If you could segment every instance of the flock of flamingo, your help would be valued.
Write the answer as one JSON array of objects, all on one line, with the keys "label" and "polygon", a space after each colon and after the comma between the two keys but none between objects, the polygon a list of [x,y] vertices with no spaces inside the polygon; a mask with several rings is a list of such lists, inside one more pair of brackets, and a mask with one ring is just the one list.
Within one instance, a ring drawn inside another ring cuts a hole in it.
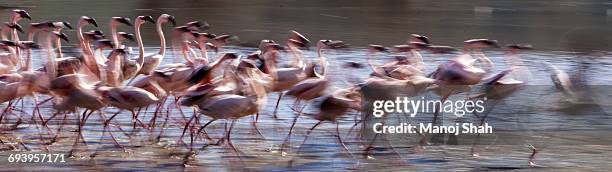
[{"label": "flock of flamingo", "polygon": [[[259,114],[267,100],[268,93],[279,93],[273,116],[277,119],[277,110],[282,96],[290,96],[295,100],[291,106],[295,116],[289,132],[280,149],[284,153],[295,125],[302,114],[320,121],[309,129],[307,136],[325,120],[338,124],[337,118],[351,111],[362,112],[362,97],[360,90],[365,88],[383,91],[391,89],[414,96],[430,91],[440,96],[440,100],[445,100],[450,96],[469,91],[472,86],[482,83],[488,87],[481,95],[492,99],[502,99],[521,87],[527,81],[516,74],[518,70],[526,70],[519,57],[519,51],[531,49],[531,45],[521,44],[508,45],[505,59],[510,68],[496,74],[492,74],[493,63],[481,50],[491,47],[500,48],[496,40],[474,39],[465,41],[462,50],[446,46],[432,45],[428,37],[412,34],[405,44],[392,47],[392,51],[402,55],[383,65],[376,65],[374,55],[391,50],[379,45],[369,45],[367,61],[372,73],[359,84],[352,84],[346,88],[331,90],[330,79],[326,77],[328,62],[323,50],[343,48],[348,45],[339,40],[321,40],[316,42],[316,59],[307,59],[302,52],[312,44],[306,37],[295,31],[290,31],[286,45],[281,45],[272,40],[261,40],[257,51],[247,55],[228,52],[223,53],[221,48],[232,41],[234,36],[199,32],[209,27],[207,23],[196,21],[177,27],[174,15],[162,14],[156,20],[150,16],[138,16],[132,21],[124,17],[112,17],[109,23],[111,38],[107,40],[101,30],[82,31],[87,25],[98,27],[95,18],[83,16],[78,20],[76,27],[80,57],[66,57],[61,48],[62,41],[68,42],[68,37],[61,31],[66,28],[73,29],[69,22],[49,21],[29,24],[26,41],[20,40],[19,32],[24,32],[18,21],[32,18],[25,10],[12,10],[9,21],[1,26],[0,57],[0,103],[7,103],[0,117],[1,130],[12,130],[22,123],[22,117],[17,114],[19,101],[32,100],[34,108],[30,118],[38,125],[46,129],[51,139],[45,141],[44,147],[57,142],[68,115],[75,115],[78,134],[69,153],[73,154],[81,142],[85,143],[81,130],[91,115],[97,112],[102,120],[105,130],[114,125],[112,120],[123,111],[131,113],[133,128],[152,129],[159,126],[158,118],[163,117],[163,109],[192,107],[195,113],[188,119],[184,116],[184,126],[179,142],[194,152],[193,143],[199,140],[212,142],[206,131],[207,126],[220,118],[232,122],[224,138],[213,144],[221,144],[225,142],[238,153],[231,141],[230,134],[236,120],[248,116],[255,116],[252,124],[255,130]],[[145,54],[140,27],[148,23],[154,24],[160,40],[159,53]],[[461,55],[438,66],[437,70],[425,75],[426,64],[420,54],[421,50],[433,53],[453,53]],[[167,54],[166,37],[163,31],[165,23],[173,24],[171,44],[172,51],[180,50],[184,59],[183,63],[161,64]],[[33,66],[32,50],[43,48],[47,54],[41,56],[41,67],[37,69]],[[135,40],[138,46],[138,55],[132,58],[122,41]],[[139,116],[141,109],[155,108],[152,118],[149,122],[143,122]],[[321,99],[317,113],[311,114],[302,110],[315,99]],[[45,104],[53,106],[52,115],[41,115],[39,107]],[[60,127],[52,130],[47,124],[53,118],[63,118]],[[282,52],[292,56],[287,64],[278,62]],[[110,107],[120,110],[108,118],[102,110]],[[341,66],[348,69],[364,67],[359,63],[349,62]],[[121,27],[134,26],[134,34],[116,31]],[[336,126],[337,137],[344,149],[348,151]],[[210,120],[204,124],[200,123],[201,115],[208,116]],[[528,163],[533,164],[533,159],[537,151],[534,147]],[[109,131],[117,147],[126,150]],[[23,143],[18,141],[16,148],[30,149]],[[187,133],[190,138],[190,145],[182,141]],[[372,144],[366,146],[365,154],[370,154]],[[560,71],[561,82],[568,81]]]}]

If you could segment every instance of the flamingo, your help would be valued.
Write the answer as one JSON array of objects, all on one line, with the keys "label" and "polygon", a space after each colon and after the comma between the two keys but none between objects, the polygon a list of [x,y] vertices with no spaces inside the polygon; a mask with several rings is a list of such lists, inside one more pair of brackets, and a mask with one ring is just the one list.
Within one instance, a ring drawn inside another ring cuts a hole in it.
[{"label": "flamingo", "polygon": [[[50,32],[54,31],[59,32],[64,28],[68,28],[72,29],[72,27],[69,22],[61,21],[55,21],[57,22],[49,21],[44,21],[46,22],[35,23],[31,23],[30,25],[30,29],[27,34],[27,40],[30,41],[34,41],[35,34],[42,31],[46,32]],[[27,57],[25,65],[19,70],[24,71],[30,71],[32,67],[32,59]],[[55,47],[56,45],[57,49],[56,53],[58,58],[61,58],[61,45],[59,41],[62,41],[59,39],[55,40],[54,38],[55,42]],[[30,48],[27,52],[27,53],[31,54],[32,52]]]},{"label": "flamingo", "polygon": [[[516,66],[518,65],[522,65],[522,61],[517,53],[522,50],[530,50],[534,48],[530,45],[526,44],[512,44],[506,46],[508,50],[505,54],[505,61],[510,65],[509,69],[505,70],[482,81],[484,85],[484,87],[480,93],[470,97],[472,99],[487,97],[486,101],[492,101],[488,111],[480,118],[480,125],[483,125],[489,113],[498,102],[513,94],[515,92],[524,86],[527,81],[526,76],[518,76],[517,73],[524,75],[526,74],[518,72],[528,72],[527,68],[523,66]],[[534,146],[530,146],[532,153],[529,158],[529,165],[536,166],[533,160],[537,152]],[[474,156],[479,156],[475,149],[475,145],[478,141],[480,134],[478,134],[474,143],[471,149],[471,154]],[[521,79],[523,80],[516,80]]]},{"label": "flamingo", "polygon": [[[198,35],[196,37],[196,41],[198,42],[199,48],[201,52],[201,57],[202,57],[204,61],[203,63],[206,64],[208,63],[210,59],[209,60],[208,52],[207,48],[211,46],[215,46],[211,44],[208,44],[208,40],[213,39],[217,36],[215,34],[207,33],[198,33]],[[218,51],[218,50],[219,49],[215,50]]]},{"label": "flamingo", "polygon": [[[136,125],[137,114],[133,111],[137,108],[141,108],[157,102],[159,100],[156,96],[149,92],[143,89],[135,87],[128,86],[118,87],[103,87],[105,86],[96,88],[101,93],[103,98],[112,106],[120,109],[121,110],[129,110],[132,114],[132,121],[134,124],[134,129]],[[105,126],[117,115],[120,113],[118,112],[110,118],[105,122]]]},{"label": "flamingo", "polygon": [[112,17],[109,23],[112,37],[112,41],[114,46],[116,46],[112,48],[118,48],[122,46],[122,45],[119,40],[117,33],[117,26],[118,28],[119,24],[123,24],[127,26],[132,26],[131,20],[129,18],[121,17]]},{"label": "flamingo", "polygon": [[[85,81],[87,76],[80,74],[69,74],[58,77],[51,81],[51,85],[50,88],[51,94],[60,99],[58,103],[54,105],[54,108],[58,113],[67,111],[74,112],[78,110],[78,108],[84,108],[82,115],[75,113],[77,118],[78,134],[77,138],[76,138],[72,148],[69,152],[69,156],[72,156],[77,148],[80,139],[83,138],[83,142],[85,142],[82,133],[82,127],[86,121],[87,118],[94,112],[106,106],[107,104],[99,93],[95,89],[95,84]],[[59,136],[60,132],[58,131],[52,142],[55,142]],[[46,120],[48,121],[55,117],[57,113]]]},{"label": "flamingo", "polygon": [[[300,101],[309,101],[315,98],[317,98],[323,95],[329,84],[329,79],[325,78],[327,67],[327,63],[326,57],[322,56],[322,49],[327,48],[333,49],[338,47],[342,47],[343,42],[339,41],[325,40],[321,40],[317,42],[317,55],[319,59],[319,64],[321,68],[322,74],[319,74],[313,69],[314,74],[316,77],[306,79],[296,84],[291,88],[287,91],[286,95],[291,96],[297,98],[294,104],[294,108],[298,108]],[[295,117],[291,126],[289,130],[289,133],[284,142],[282,148],[287,145],[293,129],[300,115],[303,108],[301,108]]]},{"label": "flamingo", "polygon": [[[313,114],[301,112],[299,110],[291,108],[295,113],[302,113],[307,116],[309,116],[319,121],[311,127],[308,131],[302,143],[299,147],[300,151],[304,144],[307,140],[310,134],[314,129],[325,121],[329,121],[336,124],[336,136],[339,142],[343,149],[347,152],[354,158],[352,154],[348,149],[345,144],[340,135],[339,126],[339,121],[337,121],[337,118],[344,115],[351,109],[361,111],[361,94],[359,91],[359,87],[350,87],[348,88],[335,90],[330,94],[325,96],[323,100],[317,107],[320,112]],[[354,166],[358,166],[357,162]],[[298,154],[300,152],[298,149]]]},{"label": "flamingo", "polygon": [[138,44],[139,50],[139,54],[135,62],[130,60],[124,59],[122,63],[123,64],[122,75],[122,81],[129,79],[136,76],[140,70],[144,63],[144,46],[142,40],[140,29],[141,25],[147,22],[155,23],[155,22],[151,16],[139,16],[135,19],[134,26],[135,24],[135,29],[136,39]]},{"label": "flamingo", "polygon": [[[16,51],[18,47],[10,46],[4,46],[3,48],[6,53],[4,53],[0,54],[0,56],[1,64],[7,67],[6,69],[8,69],[12,70],[20,64],[19,60],[20,58]],[[13,41],[7,42],[10,40],[9,39],[6,35],[6,33],[10,33],[13,31],[11,30],[16,30],[22,33],[23,33],[23,31],[22,27],[18,24],[12,24],[8,22],[6,22],[0,29],[0,36],[4,43],[5,44],[15,44],[17,43]]]},{"label": "flamingo", "polygon": [[[245,76],[240,76],[243,78],[250,88],[246,90],[244,95],[230,94],[224,94],[211,97],[201,103],[197,104],[200,114],[202,114],[212,118],[212,119],[200,128],[197,133],[201,132],[211,123],[219,119],[227,119],[232,120],[230,127],[224,139],[221,140],[227,139],[228,145],[237,152],[238,151],[231,142],[230,135],[236,119],[255,114],[265,105],[266,99],[266,91],[262,84],[253,77],[253,69],[247,70]],[[232,108],[225,108],[227,107],[234,107]]]},{"label": "flamingo", "polygon": [[[8,22],[4,22],[4,23],[0,28],[0,38],[3,40],[7,40],[11,39],[9,38],[10,34],[12,31],[14,29],[20,33],[24,33],[23,28],[19,23],[12,24]],[[8,34],[9,36],[7,36],[7,32]]]},{"label": "flamingo", "polygon": [[158,17],[156,25],[156,31],[159,37],[160,41],[160,49],[158,53],[154,54],[146,55],[144,58],[144,63],[138,73],[139,74],[149,75],[152,71],[160,65],[165,55],[166,47],[166,43],[165,38],[162,27],[162,24],[167,22],[171,22],[174,27],[176,24],[175,17],[171,15],[165,14],[163,14]]},{"label": "flamingo", "polygon": [[[9,23],[12,25],[17,25],[17,22],[25,18],[26,19],[31,20],[30,14],[27,11],[19,9],[14,9],[16,10],[13,10],[9,17]],[[21,41],[20,40],[18,34],[17,28],[13,28],[11,34],[11,40],[17,42]],[[19,47],[15,47],[14,51],[16,55],[18,63],[21,66],[19,67],[24,66],[23,62],[21,61]]]},{"label": "flamingo", "polygon": [[[98,25],[95,19],[91,17],[85,16],[81,16],[77,24],[77,38],[79,42],[79,45],[82,51],[82,55],[84,63],[84,64],[96,74],[99,76],[100,70],[97,64],[102,63],[102,62],[97,61],[94,54],[89,41],[85,38],[83,31],[83,27],[89,24],[94,25],[92,26],[98,27]],[[102,35],[101,31],[100,33],[99,31],[100,35]]]},{"label": "flamingo", "polygon": [[12,61],[11,57],[5,57],[7,56],[11,56],[14,54],[10,53],[11,47],[14,49],[17,45],[15,42],[6,40],[4,40],[0,42],[0,48],[5,51],[7,51],[8,52],[2,56],[4,57],[0,57],[0,75],[7,74],[11,72],[14,68],[16,63]]},{"label": "flamingo", "polygon": [[[297,83],[310,77],[314,77],[315,76],[313,72],[314,68],[314,65],[303,65],[300,67],[276,68],[276,62],[278,51],[284,49],[273,41],[269,40],[262,40],[260,43],[259,48],[262,54],[259,56],[264,56],[262,62],[264,63],[262,71],[268,74],[274,80],[266,87],[268,92],[278,92],[278,97],[273,115],[274,118],[277,119],[277,114],[278,106],[283,95],[283,91],[287,90]],[[300,40],[295,40],[291,42],[299,41]],[[296,52],[298,51],[292,50],[290,50]]]}]

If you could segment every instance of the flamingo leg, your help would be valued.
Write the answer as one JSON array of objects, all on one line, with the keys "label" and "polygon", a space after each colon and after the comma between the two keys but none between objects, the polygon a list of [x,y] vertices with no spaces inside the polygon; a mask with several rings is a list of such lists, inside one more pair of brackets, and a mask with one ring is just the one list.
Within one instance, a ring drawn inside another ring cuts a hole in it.
[{"label": "flamingo leg", "polygon": [[355,124],[351,127],[347,133],[347,136],[350,135],[350,134],[354,129],[356,126],[363,122],[363,120],[359,120],[355,121]]},{"label": "flamingo leg", "polygon": [[370,152],[373,148],[373,144],[374,144],[376,140],[379,135],[379,133],[377,133],[373,136],[375,137],[373,138],[365,149],[364,152],[364,156],[369,157],[369,154]]},{"label": "flamingo leg", "polygon": [[240,159],[240,151],[235,147],[231,141],[231,132],[234,126],[236,120],[232,120],[232,124],[231,122],[230,127],[228,131],[227,132],[226,138],[227,140],[228,145],[233,149]]},{"label": "flamingo leg", "polygon": [[274,119],[278,119],[277,112],[279,105],[281,99],[283,95],[283,91],[279,91],[279,95],[277,100],[276,103],[275,108],[273,112],[273,115]]},{"label": "flamingo leg", "polygon": [[253,129],[255,130],[256,134],[258,134],[260,136],[265,140],[266,140],[265,138],[259,129],[258,130],[257,124],[257,120],[259,117],[259,113],[256,113],[255,119],[252,123]]},{"label": "flamingo leg", "polygon": [[[492,110],[493,108],[497,103],[497,101],[493,100],[493,103],[490,108],[486,108],[488,109],[484,114],[482,117],[478,117],[480,118],[480,122],[479,126],[483,126],[486,119]],[[471,148],[471,152],[472,156],[479,156],[479,155],[476,151],[475,147],[476,145],[480,140],[481,133],[478,133],[473,144]],[[476,116],[477,112],[476,111],[473,112]]]},{"label": "flamingo leg", "polygon": [[[289,140],[292,133],[293,129],[295,126],[297,122],[297,121],[302,113],[303,109],[305,108],[307,104],[306,104],[301,108],[299,108],[299,110],[294,118],[294,119],[291,126],[289,130],[288,136],[285,139],[281,147],[281,152],[284,152],[284,148],[288,145],[290,141]],[[295,101],[294,105],[294,109],[298,109],[300,102],[299,98],[298,100]]]},{"label": "flamingo leg", "polygon": [[59,141],[59,137],[61,133],[61,130],[65,124],[67,116],[65,113],[62,121],[54,137],[48,144],[49,145],[50,145],[58,141]]},{"label": "flamingo leg", "polygon": [[[205,129],[205,127],[206,127],[212,123],[213,122],[217,120],[218,119],[213,119],[211,120],[201,127],[197,132],[199,134],[200,132],[204,132],[205,135],[207,139],[212,140],[208,135]],[[191,140],[193,143],[193,138]]]},{"label": "flamingo leg", "polygon": [[164,121],[164,123],[163,123],[159,133],[157,137],[156,138],[157,142],[158,141],[160,140],[162,135],[163,135],[164,129],[167,124],[169,117],[170,112],[168,111],[171,109],[167,109],[166,115]]},{"label": "flamingo leg", "polygon": [[185,126],[181,135],[178,141],[179,143],[183,143],[184,145],[183,138],[184,136],[187,130],[187,129],[192,121],[194,120],[197,115],[195,113],[187,122],[185,125]]},{"label": "flamingo leg", "polygon": [[116,117],[117,115],[121,113],[121,111],[119,111],[117,112],[111,116],[108,120],[105,120],[104,125],[105,127],[109,125],[110,121]]},{"label": "flamingo leg", "polygon": [[314,129],[321,124],[322,124],[323,121],[320,121],[318,122],[313,126],[309,129],[303,141],[300,145],[298,149],[298,150],[297,154],[300,154],[303,146],[306,142],[309,136]]},{"label": "flamingo leg", "polygon": [[532,154],[530,155],[529,160],[528,162],[530,166],[536,166],[536,163],[534,162],[535,156],[538,152],[538,151],[534,146],[530,145],[530,149],[532,150]]},{"label": "flamingo leg", "polygon": [[154,129],[157,117],[159,113],[163,108],[163,106],[165,103],[167,99],[167,97],[164,97],[162,101],[158,104],[151,120],[149,123],[149,125],[151,129],[151,131]]},{"label": "flamingo leg", "polygon": [[[109,134],[116,146],[120,148],[125,152],[127,152],[126,148],[121,145],[116,139],[112,133],[111,131],[108,131]],[[100,138],[100,141],[101,143],[106,133],[109,129],[108,125],[104,125],[102,134]],[[101,110],[99,114],[101,122],[106,122],[106,118],[105,117],[102,113]],[[94,158],[97,154],[98,148],[96,148],[96,149],[92,155],[90,155],[90,158]]]},{"label": "flamingo leg", "polygon": [[336,136],[343,149],[351,155],[352,158],[353,156],[351,152],[350,152],[345,144],[342,139],[340,135],[339,127],[339,123],[337,121],[336,123]]},{"label": "flamingo leg", "polygon": [[9,112],[12,107],[13,101],[9,101],[6,107],[3,111],[1,115],[0,113],[0,125],[6,113]]},{"label": "flamingo leg", "polygon": [[[77,128],[78,134],[73,145],[71,150],[70,150],[68,155],[69,157],[73,157],[74,153],[75,150],[77,149],[79,141],[82,136],[82,126],[81,121],[82,123],[81,116],[77,113],[76,112],[77,118],[76,117],[77,124]],[[86,115],[88,110],[84,110],[82,116],[84,116]]]},{"label": "flamingo leg", "polygon": [[33,118],[34,116],[35,115],[33,114],[38,113],[38,117],[41,122],[41,126],[42,124],[47,130],[47,134],[51,135],[50,134],[51,130],[45,122],[43,116],[42,118],[42,113],[40,111],[39,105],[37,99],[37,98],[35,95],[33,99],[35,105],[34,109],[32,113]]}]

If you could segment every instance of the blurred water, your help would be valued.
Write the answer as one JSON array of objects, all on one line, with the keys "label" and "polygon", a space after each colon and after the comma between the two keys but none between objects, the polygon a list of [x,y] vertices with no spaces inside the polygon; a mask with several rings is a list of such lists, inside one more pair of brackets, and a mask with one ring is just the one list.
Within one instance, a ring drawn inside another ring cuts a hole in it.
[{"label": "blurred water", "polygon": [[[460,1],[435,1],[431,2],[409,1],[260,1],[238,2],[214,1],[147,1],[143,0],[129,1],[112,0],[88,2],[60,0],[21,1],[9,0],[0,3],[0,19],[6,19],[9,9],[16,7],[27,9],[36,21],[56,19],[74,21],[81,15],[89,15],[98,19],[102,30],[107,31],[105,24],[110,16],[156,15],[163,13],[175,14],[180,24],[192,20],[207,20],[212,26],[210,32],[237,35],[241,38],[240,42],[225,48],[222,52],[237,52],[243,55],[255,51],[252,47],[262,39],[284,40],[288,30],[296,29],[312,39],[340,39],[352,45],[349,49],[324,51],[330,62],[328,77],[332,78],[334,89],[347,87],[346,78],[364,78],[370,73],[369,69],[342,69],[343,62],[352,61],[365,64],[365,45],[372,43],[388,45],[401,44],[409,33],[421,33],[429,36],[437,44],[458,45],[465,39],[480,37],[497,39],[504,43],[531,43],[539,50],[524,52],[521,56],[530,72],[528,85],[550,87],[552,94],[556,94],[544,62],[551,63],[572,74],[582,69],[588,85],[609,85],[612,78],[606,76],[612,73],[611,62],[607,53],[602,57],[593,57],[573,51],[607,50],[608,39],[602,34],[609,25],[606,10],[611,5],[603,1],[593,1],[582,3],[559,1],[552,3],[525,1],[500,2],[474,1],[470,5]],[[372,159],[366,159],[361,155],[363,148],[354,131],[348,136],[348,131],[358,113],[350,113],[340,120],[341,135],[354,157],[342,150],[335,136],[335,124],[325,123],[313,133],[302,149],[301,155],[296,155],[297,147],[302,141],[306,132],[316,121],[306,117],[301,117],[291,140],[292,148],[287,156],[282,156],[278,149],[287,133],[293,114],[288,107],[294,100],[284,97],[279,110],[280,120],[272,120],[271,114],[277,94],[270,93],[266,107],[261,113],[258,126],[266,140],[253,133],[249,117],[238,120],[232,134],[233,143],[244,153],[238,157],[231,149],[221,146],[206,146],[207,140],[198,138],[195,143],[198,153],[187,169],[213,171],[254,170],[259,171],[314,170],[350,170],[358,160],[362,170],[412,170],[435,171],[440,169],[465,170],[495,170],[532,169],[526,165],[530,150],[522,145],[504,145],[482,146],[481,157],[469,156],[469,145],[439,145],[425,146],[423,153],[414,153],[414,144],[392,145],[393,149],[378,147]],[[164,111],[161,115],[169,114],[170,120],[164,128],[160,143],[155,141],[165,117],[158,118],[158,127],[153,131],[139,130],[131,137],[114,127],[112,134],[132,153],[125,153],[114,145],[107,132],[102,138],[102,126],[98,115],[92,115],[83,131],[88,146],[80,145],[82,158],[68,159],[68,164],[9,164],[4,160],[12,151],[0,152],[0,162],[10,170],[128,170],[132,168],[147,170],[175,170],[184,168],[182,160],[188,149],[177,143],[184,122],[193,114],[191,109],[183,107],[184,117],[176,108],[168,113]],[[554,170],[593,170],[609,168],[607,160],[612,151],[608,138],[599,138],[581,133],[576,134],[540,133],[537,129],[557,129],[561,126],[574,129],[609,128],[610,120],[607,114],[572,116],[559,111],[547,111],[514,121],[505,109],[501,108],[490,114],[504,125],[528,125],[532,136],[540,139],[530,142],[543,150],[536,158],[543,167],[533,169]],[[18,130],[1,132],[0,139],[21,138],[35,152],[42,151],[39,132],[46,133],[37,125],[31,124]],[[48,147],[51,152],[67,152],[76,137],[75,114],[70,114],[60,142]],[[514,100],[525,101],[546,108],[557,106],[557,101],[527,92],[510,97],[505,103],[511,104]],[[424,53],[427,74],[440,64],[457,55],[436,55]],[[146,25],[143,29],[146,53],[158,51],[152,25]],[[493,74],[507,68],[501,49],[485,52],[495,63]],[[225,128],[224,121],[217,121],[206,129],[214,139],[222,138]],[[131,130],[130,114],[122,113],[113,120],[129,134]],[[139,117],[146,122],[150,120],[155,110],[151,107]],[[169,53],[163,63],[181,62],[182,58]],[[44,118],[49,118],[53,112],[48,103],[41,108]],[[379,65],[391,59],[390,54],[376,55]],[[57,129],[61,121],[62,115],[49,122],[51,129]],[[104,111],[107,118],[118,110],[107,107]],[[310,49],[305,56],[314,60],[315,54]],[[41,59],[42,52],[35,51],[34,59]],[[26,103],[25,111],[30,115],[33,109]],[[100,154],[94,159],[88,158],[95,150]],[[202,117],[199,123],[204,124],[210,118]],[[67,34],[74,35],[74,30],[66,30]],[[40,60],[35,60],[35,66],[40,66]],[[16,116],[6,116],[11,122]],[[287,164],[293,159],[293,167]],[[310,107],[305,110],[311,112],[314,108]],[[128,32],[132,28],[121,28]],[[189,143],[188,134],[184,141]]]},{"label": "blurred water", "polygon": [[[230,148],[219,146],[206,146],[210,141],[196,139],[195,146],[201,148],[188,169],[227,170],[245,169],[278,171],[291,170],[317,170],[323,168],[330,170],[344,170],[352,168],[357,161],[341,149],[334,134],[334,124],[325,123],[315,131],[303,147],[299,156],[295,154],[306,132],[316,121],[304,116],[299,121],[291,141],[292,149],[287,156],[282,156],[278,149],[287,133],[293,113],[288,107],[294,101],[289,98],[284,98],[280,107],[279,114],[282,120],[274,120],[270,115],[273,109],[276,93],[270,93],[266,107],[262,112],[258,126],[264,135],[266,140],[255,134],[250,125],[253,117],[246,117],[238,121],[232,133],[233,143],[244,153],[238,158]],[[544,150],[537,158],[548,169],[575,169],[595,166],[602,167],[607,166],[602,161],[612,147],[607,144],[610,140],[600,137],[601,133],[592,136],[577,129],[596,129],[599,124],[605,130],[609,129],[608,124],[612,121],[607,114],[594,114],[590,116],[569,116],[561,112],[551,111],[544,109],[559,103],[552,99],[537,98],[543,95],[527,98],[523,96],[535,96],[529,92],[520,92],[504,101],[511,106],[502,106],[491,113],[490,121],[496,121],[492,125],[504,128],[521,125],[528,136],[535,138],[526,142],[535,145]],[[84,136],[87,141],[87,150],[82,143],[79,154],[82,158],[68,160],[70,166],[58,166],[54,164],[38,164],[31,167],[62,169],[95,169],[118,170],[130,168],[138,168],[162,170],[173,170],[178,167],[183,167],[182,158],[188,150],[177,142],[185,122],[193,113],[191,109],[183,107],[184,116],[176,109],[170,111],[170,119],[164,130],[159,143],[153,141],[160,132],[160,127],[165,119],[163,110],[157,121],[158,128],[152,132],[145,130],[137,130],[130,138],[131,128],[131,117],[129,113],[123,113],[113,120],[123,128],[124,132],[114,127],[112,134],[132,153],[125,153],[115,146],[107,132],[103,137],[100,117],[94,113],[84,128]],[[477,147],[483,149],[479,158],[469,156],[470,145],[426,146],[423,153],[414,153],[415,138],[410,138],[405,144],[393,145],[393,149],[377,149],[372,160],[363,159],[360,153],[363,148],[356,138],[356,132],[346,135],[358,113],[353,112],[340,120],[341,135],[347,143],[349,149],[358,160],[362,169],[392,169],[434,170],[440,168],[460,170],[493,170],[530,168],[525,164],[529,149],[520,144],[486,143]],[[549,62],[569,71],[577,65],[572,54],[561,52],[541,52],[535,51],[522,54],[531,75],[528,85],[554,88],[549,77],[549,71],[543,67],[542,61]],[[330,61],[329,76],[333,82],[333,86],[330,90],[347,87],[346,78],[363,78],[369,74],[369,69],[344,69],[340,66],[347,61],[365,63],[365,48],[350,48],[343,50],[333,50],[323,51]],[[39,125],[30,124],[29,127],[5,133],[28,141],[28,145],[36,152],[42,151],[40,143],[41,131],[46,141],[46,129],[38,129]],[[51,152],[64,152],[69,150],[76,137],[74,115],[70,113],[60,141],[48,147]],[[600,60],[593,60],[590,66],[593,72],[588,77],[591,85],[610,83],[610,77],[596,77],[598,75],[611,73],[609,65]],[[529,105],[533,103],[541,104],[540,108],[528,117],[513,118],[509,113],[512,109],[502,109],[516,105]],[[428,73],[434,70],[438,63],[446,61],[455,55],[442,55],[424,54]],[[507,68],[502,59],[502,51],[485,52],[495,63],[495,72]],[[223,120],[212,124],[206,131],[217,139],[223,136],[225,126]],[[230,46],[223,51],[246,54],[254,50],[253,48]],[[153,116],[153,106],[139,117],[147,123]],[[49,118],[53,112],[48,103],[41,108],[44,118]],[[62,117],[57,117],[49,123],[54,131],[59,127]],[[545,133],[537,130],[554,131],[563,127],[571,129],[568,133]],[[387,53],[376,56],[379,63],[393,59]],[[181,57],[168,55],[164,62],[182,61]],[[104,111],[107,118],[118,110],[107,107]],[[316,55],[311,51],[305,51],[307,57],[313,59]],[[95,151],[99,155],[94,159],[86,158]],[[156,52],[157,47],[146,47],[147,52]],[[26,103],[26,113],[30,114],[33,109]],[[200,123],[204,123],[211,119],[202,116]],[[585,146],[571,146],[575,140],[581,141],[575,144]],[[295,163],[290,167],[287,162],[293,159]],[[22,169],[27,166],[17,165],[14,169]],[[312,112],[317,111],[310,106],[306,111]],[[595,143],[604,144],[596,147],[588,146]],[[589,162],[578,162],[584,158],[589,158]],[[35,51],[33,55],[38,56],[43,51]],[[6,156],[13,151],[7,151],[0,154]],[[15,116],[7,116],[14,122]],[[184,141],[189,143],[188,134]],[[286,53],[283,58],[291,57]],[[474,120],[468,116],[467,121]],[[40,66],[37,60],[35,66]]]}]

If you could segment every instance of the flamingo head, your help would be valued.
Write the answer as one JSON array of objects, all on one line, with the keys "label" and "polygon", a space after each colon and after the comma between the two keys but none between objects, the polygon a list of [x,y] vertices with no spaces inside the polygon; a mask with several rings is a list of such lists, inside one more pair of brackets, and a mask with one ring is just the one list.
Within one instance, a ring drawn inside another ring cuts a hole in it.
[{"label": "flamingo head", "polygon": [[7,40],[0,40],[0,47],[2,50],[9,51],[9,47],[14,47],[18,45],[13,41]]},{"label": "flamingo head", "polygon": [[68,36],[64,33],[54,31],[52,32],[56,37],[57,38],[58,38],[65,41],[67,43],[69,43]]},{"label": "flamingo head", "polygon": [[205,21],[192,21],[185,24],[185,26],[187,26],[195,30],[201,30],[199,29],[206,30],[210,29],[210,25]]},{"label": "flamingo head", "polygon": [[14,17],[15,16],[16,16],[16,20],[25,19],[23,18],[30,20],[31,20],[31,16],[30,15],[27,11],[19,9],[17,9],[13,10]]},{"label": "flamingo head", "polygon": [[137,25],[139,25],[143,24],[147,22],[155,23],[155,21],[151,16],[147,15],[148,16],[139,16],[136,18],[134,23]]},{"label": "flamingo head", "polygon": [[96,27],[98,27],[98,25],[95,19],[91,17],[86,16],[82,16],[81,19],[83,21],[88,22],[86,23],[91,24],[95,26]]},{"label": "flamingo head", "polygon": [[84,31],[83,35],[86,39],[91,40],[97,40],[104,39],[104,36],[102,32],[98,30],[93,30],[85,32]]},{"label": "flamingo head", "polygon": [[464,41],[465,47],[469,49],[475,49],[488,48],[492,47],[494,48],[498,48],[500,47],[497,40],[483,39],[472,39]]},{"label": "flamingo head", "polygon": [[123,32],[117,32],[117,33],[122,40],[128,40],[132,42],[135,42],[135,38],[134,34]]},{"label": "flamingo head", "polygon": [[217,36],[216,35],[211,33],[205,33],[201,32],[203,33],[198,33],[196,37],[198,41],[204,43],[202,42],[207,42],[208,40],[213,39]]},{"label": "flamingo head", "polygon": [[110,48],[114,47],[114,46],[111,40],[105,39],[101,39],[96,41],[96,49]]},{"label": "flamingo head", "polygon": [[176,20],[175,16],[174,16],[167,14],[162,14],[158,19],[159,22],[163,23],[167,22],[171,22],[172,24],[172,26],[176,26]]},{"label": "flamingo head", "polygon": [[62,22],[58,22],[59,27],[64,28],[66,28],[73,29],[72,25],[68,22],[64,21],[60,21]]},{"label": "flamingo head", "polygon": [[36,43],[33,41],[20,41],[18,45],[20,48],[25,49],[40,49],[40,45]]},{"label": "flamingo head", "polygon": [[411,34],[410,39],[409,37],[409,42],[420,42],[426,44],[430,44],[430,41],[428,37],[422,35],[416,34]]},{"label": "flamingo head", "polygon": [[260,51],[264,51],[270,43],[271,44],[275,44],[277,43],[273,40],[269,40],[263,39],[265,40],[261,40],[258,46],[258,48]]},{"label": "flamingo head", "polygon": [[451,54],[455,52],[458,52],[459,50],[453,47],[448,46],[436,45],[432,45],[428,47],[425,49],[431,52],[431,53],[438,54]]},{"label": "flamingo head", "polygon": [[133,24],[132,24],[130,19],[125,17],[112,17],[111,22],[115,23],[113,22],[115,22],[123,24],[129,26],[133,26]]},{"label": "flamingo head", "polygon": [[317,49],[327,48],[334,49],[347,48],[348,46],[347,44],[342,41],[338,40],[320,40],[317,44]]},{"label": "flamingo head", "polygon": [[368,51],[371,52],[388,52],[388,49],[385,47],[381,45],[371,44],[368,47]]},{"label": "flamingo head", "polygon": [[302,47],[308,47],[310,43],[310,40],[309,40],[304,36],[296,31],[292,30],[289,35],[288,40],[289,43],[295,46]]},{"label": "flamingo head", "polygon": [[23,28],[22,26],[17,23],[13,24],[9,23],[10,22],[5,22],[5,26],[8,28],[13,29],[15,29],[21,33],[24,33]]}]

